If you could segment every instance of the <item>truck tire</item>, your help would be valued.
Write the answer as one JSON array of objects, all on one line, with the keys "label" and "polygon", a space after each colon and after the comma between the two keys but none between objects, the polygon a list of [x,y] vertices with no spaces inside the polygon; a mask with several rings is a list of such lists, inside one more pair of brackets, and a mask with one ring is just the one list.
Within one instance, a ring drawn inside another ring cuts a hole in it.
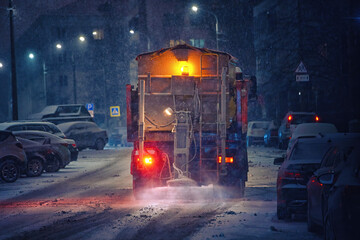
[{"label": "truck tire", "polygon": [[6,159],[0,163],[0,176],[2,180],[8,183],[15,182],[18,178],[20,174],[20,170],[18,166],[14,160],[12,159]]},{"label": "truck tire", "polygon": [[147,187],[148,179],[143,178],[139,177],[133,177],[133,194],[135,198],[135,199],[140,200],[144,198],[143,192],[146,187]]}]

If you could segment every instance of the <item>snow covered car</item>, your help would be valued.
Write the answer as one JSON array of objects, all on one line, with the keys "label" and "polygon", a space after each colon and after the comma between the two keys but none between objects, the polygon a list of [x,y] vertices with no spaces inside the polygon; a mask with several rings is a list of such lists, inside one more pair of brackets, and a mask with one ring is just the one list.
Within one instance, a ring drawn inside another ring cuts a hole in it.
[{"label": "snow covered car", "polygon": [[324,212],[324,227],[325,239],[359,239],[360,233],[360,175],[360,145],[359,141],[345,156],[341,169],[337,177],[335,177],[335,173],[330,172],[319,177],[320,182],[325,185],[331,185],[330,189],[328,193],[327,206]]},{"label": "snow covered car", "polygon": [[326,178],[330,172],[335,181],[341,172],[352,150],[359,146],[360,142],[360,133],[338,133],[336,134],[329,134],[324,137],[330,146],[328,150],[322,159],[319,169],[314,172],[314,175],[310,179],[307,185],[308,199],[308,217],[307,221],[308,225],[308,231],[316,231],[320,227],[322,227],[325,221],[327,205],[327,199],[331,191],[335,190],[332,187],[334,182],[325,184],[320,180]]},{"label": "snow covered car", "polygon": [[264,142],[264,138],[265,132],[268,128],[270,123],[269,121],[252,121],[248,123],[247,140],[247,146],[250,146],[256,143],[260,143],[263,144]]},{"label": "snow covered car", "polygon": [[3,181],[8,182],[15,182],[20,175],[20,173],[25,171],[27,162],[26,155],[24,151],[23,146],[10,131],[0,131],[0,176]]},{"label": "snow covered car", "polygon": [[10,121],[12,122],[8,122],[0,123],[0,130],[5,130],[14,132],[17,131],[33,130],[38,131],[42,131],[50,133],[62,138],[66,138],[63,132],[54,124],[50,122],[44,122],[24,121]]},{"label": "snow covered car", "polygon": [[68,148],[68,139],[63,139],[54,135],[45,132],[37,131],[21,131],[17,132],[13,132],[15,136],[42,143],[47,139],[49,139],[48,145],[49,143],[53,148],[54,154],[55,152],[54,159],[51,161],[54,162],[45,169],[48,172],[53,172],[57,171],[61,168],[65,168],[65,166],[69,164],[71,159],[71,154]]},{"label": "snow covered car", "polygon": [[20,131],[18,132],[14,132],[15,135],[18,136],[28,139],[40,142],[44,141],[44,139],[48,138],[56,142],[62,142],[65,147],[66,145],[70,152],[71,157],[71,161],[76,161],[77,159],[79,150],[78,149],[76,143],[73,139],[64,138],[60,138],[64,141],[61,141],[58,137],[54,137],[54,135],[46,132],[36,131]]},{"label": "snow covered car", "polygon": [[287,155],[286,159],[282,158],[277,158],[273,161],[275,165],[281,165],[278,172],[276,188],[277,190],[277,213],[278,219],[283,219],[290,218],[292,213],[302,213],[306,212],[307,200],[307,195],[306,186],[309,179],[318,168],[323,155],[326,151],[328,146],[326,140],[322,138],[317,138],[303,139],[299,138],[295,143],[289,155]]},{"label": "snow covered car", "polygon": [[66,122],[77,121],[93,121],[93,119],[88,111],[83,104],[64,104],[62,105],[50,105],[45,107],[41,112],[30,115],[29,119],[34,120],[38,120],[51,122],[55,124],[58,124]]},{"label": "snow covered car", "polygon": [[337,129],[334,124],[328,123],[302,123],[304,124],[299,124],[294,131],[289,142],[287,150],[289,152],[292,146],[298,137],[299,138],[309,138],[318,136],[319,134],[323,135],[327,134],[336,133],[338,132]]},{"label": "snow covered car", "polygon": [[108,141],[108,136],[106,130],[99,128],[95,123],[91,122],[68,122],[57,125],[64,132],[67,137],[75,140],[79,150],[83,149],[88,148],[99,150],[103,150]]},{"label": "snow covered car", "polygon": [[17,138],[22,144],[24,148],[25,154],[26,152],[27,162],[26,170],[24,173],[29,177],[36,177],[41,175],[47,165],[47,161],[48,155],[54,154],[52,148],[45,141],[42,144],[37,142],[22,138],[18,137]]},{"label": "snow covered car", "polygon": [[278,140],[279,138],[278,147],[281,149],[287,149],[288,144],[292,134],[297,126],[298,125],[302,123],[314,123],[319,121],[319,117],[313,112],[288,112],[283,119],[279,128],[278,133]]},{"label": "snow covered car", "polygon": [[267,147],[272,146],[276,146],[278,142],[278,126],[273,122],[275,121],[271,121],[266,131],[265,130],[264,139],[264,145]]}]

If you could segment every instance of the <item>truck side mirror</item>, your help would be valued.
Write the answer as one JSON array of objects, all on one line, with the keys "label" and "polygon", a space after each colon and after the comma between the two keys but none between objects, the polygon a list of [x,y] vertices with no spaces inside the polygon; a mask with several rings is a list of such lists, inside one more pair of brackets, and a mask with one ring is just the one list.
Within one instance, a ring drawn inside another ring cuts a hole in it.
[{"label": "truck side mirror", "polygon": [[284,161],[284,157],[279,157],[281,158],[275,158],[273,164],[276,165],[281,165]]}]

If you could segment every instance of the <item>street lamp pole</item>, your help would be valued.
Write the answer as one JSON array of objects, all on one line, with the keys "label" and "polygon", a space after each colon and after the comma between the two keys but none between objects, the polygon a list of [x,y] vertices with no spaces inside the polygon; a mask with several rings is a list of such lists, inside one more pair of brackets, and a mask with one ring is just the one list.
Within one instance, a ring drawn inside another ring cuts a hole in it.
[{"label": "street lamp pole", "polygon": [[[201,9],[201,11],[203,11],[211,15],[215,18],[215,22],[216,38],[216,50],[219,50],[218,41],[219,39],[218,34],[219,36],[218,23],[218,17],[212,12],[207,10]],[[196,12],[200,9],[196,6],[193,6],[192,9],[195,13]]]},{"label": "street lamp pole", "polygon": [[77,101],[77,96],[76,91],[77,87],[76,78],[76,68],[75,61],[73,53],[71,58],[72,60],[73,79],[73,92],[74,102],[76,105]]},{"label": "street lamp pole", "polygon": [[47,72],[46,71],[46,67],[45,60],[43,60],[43,79],[44,95],[45,104],[47,107],[47,89],[46,76]]},{"label": "street lamp pole", "polygon": [[17,89],[16,68],[15,54],[14,37],[13,15],[13,11],[14,11],[12,4],[12,0],[9,0],[9,8],[10,30],[10,34],[11,54],[11,65],[12,93],[12,119],[14,120],[18,120],[18,108]]}]

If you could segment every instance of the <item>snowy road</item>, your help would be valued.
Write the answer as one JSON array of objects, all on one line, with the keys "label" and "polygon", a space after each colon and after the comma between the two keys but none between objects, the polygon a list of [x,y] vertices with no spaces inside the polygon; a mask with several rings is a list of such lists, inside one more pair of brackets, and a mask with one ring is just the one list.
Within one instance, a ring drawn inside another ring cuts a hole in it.
[{"label": "snowy road", "polygon": [[244,199],[213,199],[208,195],[210,187],[198,189],[197,194],[203,194],[202,200],[153,200],[135,201],[132,196],[131,184],[132,180],[129,170],[130,148],[108,149],[101,151],[86,150],[81,152],[77,162],[73,162],[66,168],[57,173],[44,173],[40,178],[22,178],[12,184],[0,183],[0,239],[200,239],[321,239],[320,235],[308,233],[306,229],[306,223],[303,217],[296,216],[292,221],[279,221],[276,217],[276,195],[275,186],[276,182],[277,166],[272,165],[273,158],[281,156],[282,152],[274,148],[252,147],[248,149],[250,172]]}]

